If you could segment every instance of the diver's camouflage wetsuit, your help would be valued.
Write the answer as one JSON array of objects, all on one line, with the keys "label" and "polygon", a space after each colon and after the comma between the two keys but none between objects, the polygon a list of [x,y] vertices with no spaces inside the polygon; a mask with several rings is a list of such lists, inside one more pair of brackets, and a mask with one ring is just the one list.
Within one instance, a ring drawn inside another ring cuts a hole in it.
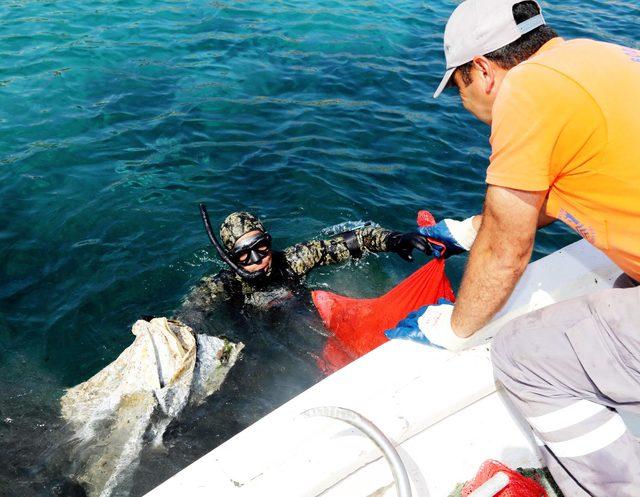
[{"label": "diver's camouflage wetsuit", "polygon": [[365,252],[387,252],[387,240],[392,231],[378,227],[366,226],[338,236],[325,240],[314,240],[297,244],[282,251],[273,251],[271,268],[267,276],[258,282],[251,282],[244,280],[231,269],[222,270],[217,274],[204,277],[186,298],[176,316],[188,324],[192,324],[196,316],[210,309],[216,301],[240,297],[244,303],[252,304],[262,307],[269,307],[275,301],[284,299],[300,286],[304,276],[314,268],[319,266],[344,262],[352,258],[358,258]]}]

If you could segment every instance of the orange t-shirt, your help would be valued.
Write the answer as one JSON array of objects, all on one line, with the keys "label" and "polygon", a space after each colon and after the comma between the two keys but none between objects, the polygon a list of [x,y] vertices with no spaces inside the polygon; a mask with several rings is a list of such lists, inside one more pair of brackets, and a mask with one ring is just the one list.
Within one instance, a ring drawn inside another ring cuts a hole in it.
[{"label": "orange t-shirt", "polygon": [[492,153],[486,180],[489,184],[528,191],[548,191],[547,214],[563,221],[594,245],[602,250],[631,277],[640,280],[640,51],[616,45],[581,39],[568,41],[556,37],[543,46],[539,52],[507,73],[494,105],[491,139]]}]

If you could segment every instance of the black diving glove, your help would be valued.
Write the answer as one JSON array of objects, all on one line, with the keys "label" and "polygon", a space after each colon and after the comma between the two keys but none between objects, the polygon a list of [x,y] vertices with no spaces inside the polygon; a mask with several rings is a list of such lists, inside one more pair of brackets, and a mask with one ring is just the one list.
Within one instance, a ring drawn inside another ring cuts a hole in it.
[{"label": "black diving glove", "polygon": [[406,261],[412,262],[413,260],[412,252],[415,248],[428,255],[432,254],[432,249],[425,236],[415,232],[404,233],[396,232],[391,232],[385,240],[387,251],[398,253],[397,254]]}]

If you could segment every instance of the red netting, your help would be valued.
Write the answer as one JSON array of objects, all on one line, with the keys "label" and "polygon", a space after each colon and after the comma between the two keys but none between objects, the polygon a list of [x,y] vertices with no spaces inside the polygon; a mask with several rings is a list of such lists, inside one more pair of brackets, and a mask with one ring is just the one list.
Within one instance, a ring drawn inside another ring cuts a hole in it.
[{"label": "red netting", "polygon": [[[327,375],[337,370],[387,341],[383,331],[393,328],[411,312],[425,305],[435,304],[440,297],[454,301],[454,295],[444,271],[444,261],[434,259],[404,280],[383,296],[371,299],[358,299],[350,298],[325,291],[312,291],[313,300],[326,326],[334,335],[329,338],[319,362],[320,367]],[[418,215],[418,224],[422,226],[434,224],[433,217],[426,211],[421,211]]]},{"label": "red netting", "polygon": [[474,479],[466,483],[462,490],[462,497],[466,497],[475,490],[499,472],[507,473],[509,479],[509,484],[502,490],[495,495],[495,497],[547,497],[547,493],[544,488],[535,481],[526,477],[497,461],[490,460],[483,463]]}]

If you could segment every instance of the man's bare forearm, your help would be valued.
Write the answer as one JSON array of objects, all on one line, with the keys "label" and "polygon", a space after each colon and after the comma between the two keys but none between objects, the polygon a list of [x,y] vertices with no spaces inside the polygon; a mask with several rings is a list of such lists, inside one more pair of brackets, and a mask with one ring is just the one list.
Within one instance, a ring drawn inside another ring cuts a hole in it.
[{"label": "man's bare forearm", "polygon": [[526,267],[531,254],[532,242],[528,248],[515,249],[506,247],[499,253],[495,248],[495,234],[488,230],[481,230],[472,249],[460,289],[452,320],[452,326],[457,335],[464,337],[470,336],[485,325],[502,307],[511,294],[516,284]]},{"label": "man's bare forearm", "polygon": [[544,192],[527,192],[489,186],[483,215],[474,217],[473,224],[481,222],[479,232],[471,250],[469,259],[458,295],[451,322],[454,332],[461,337],[469,337],[491,320],[508,299],[529,261],[533,247],[539,214],[544,201]]}]

